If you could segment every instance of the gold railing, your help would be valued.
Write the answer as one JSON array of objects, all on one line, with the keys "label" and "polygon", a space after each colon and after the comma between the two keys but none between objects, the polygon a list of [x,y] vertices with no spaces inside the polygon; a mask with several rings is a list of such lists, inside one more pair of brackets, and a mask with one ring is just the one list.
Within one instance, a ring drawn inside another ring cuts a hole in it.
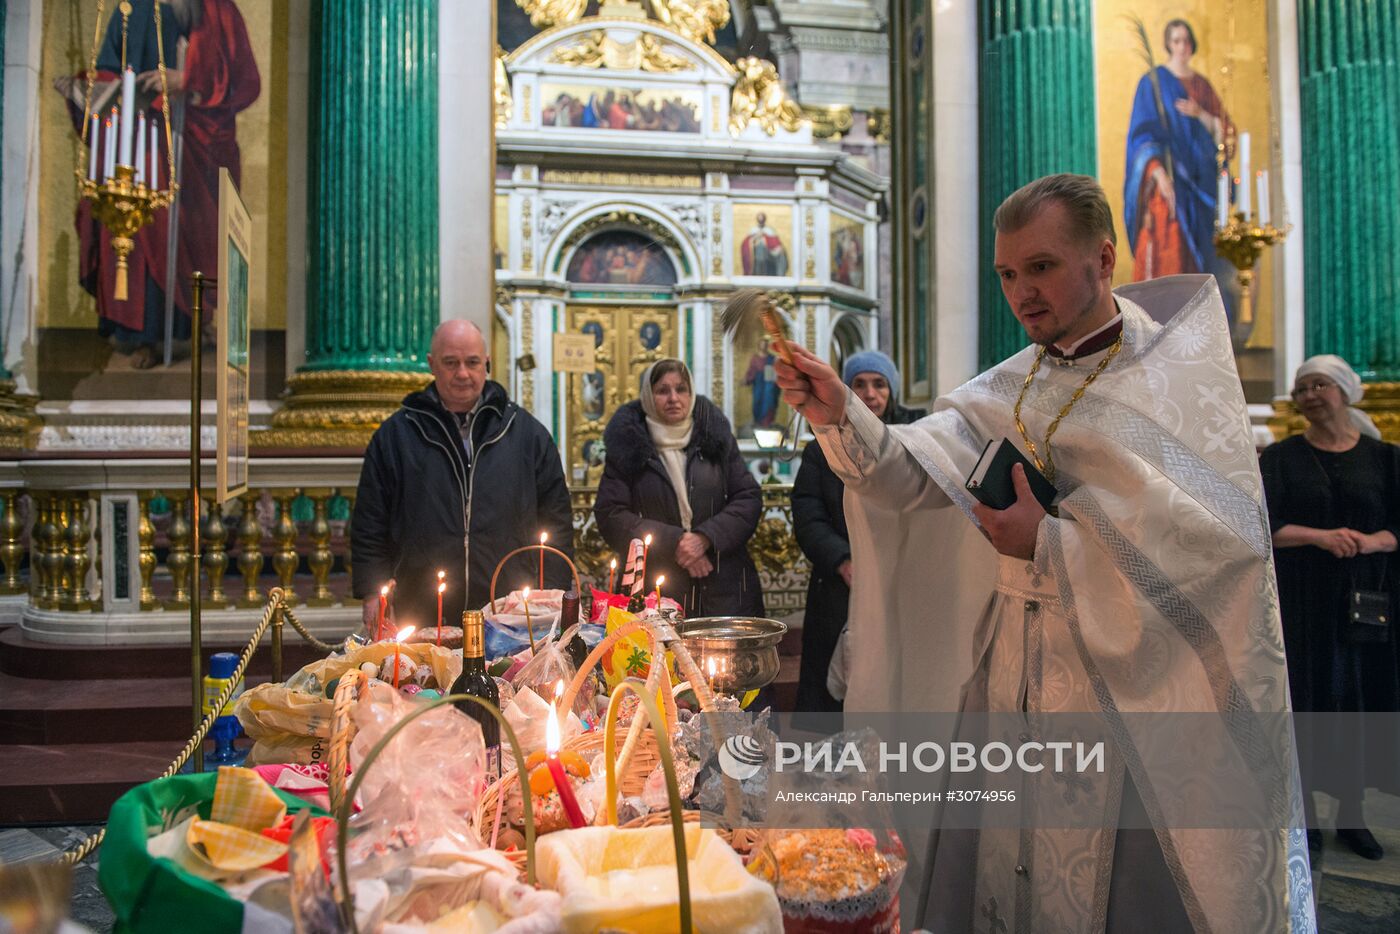
[{"label": "gold railing", "polygon": [[[30,606],[50,611],[86,613],[103,610],[102,594],[119,594],[124,581],[131,580],[130,610],[187,610],[197,580],[205,610],[261,608],[271,587],[281,588],[287,606],[348,607],[357,605],[351,585],[353,487],[274,487],[252,490],[221,508],[205,497],[201,510],[202,560],[196,570],[191,553],[190,500],[188,489],[141,490],[134,495],[135,513],[102,522],[102,499],[97,491],[0,489],[0,593],[28,594]],[[792,535],[790,485],[763,485],[764,515],[749,547],[760,573],[769,614],[783,616],[802,608],[810,570]],[[592,514],[597,488],[589,487],[571,491],[575,551],[584,583],[605,586],[612,551],[603,540]],[[138,575],[124,574],[128,561],[107,562],[115,571],[104,581],[102,554],[109,549],[119,557],[133,552]],[[133,534],[138,545],[129,551],[126,539]]]}]

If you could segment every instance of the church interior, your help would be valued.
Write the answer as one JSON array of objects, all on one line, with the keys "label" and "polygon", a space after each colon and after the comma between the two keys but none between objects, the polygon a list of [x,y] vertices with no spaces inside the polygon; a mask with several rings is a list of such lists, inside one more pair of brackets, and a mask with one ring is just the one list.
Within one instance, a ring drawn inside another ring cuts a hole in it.
[{"label": "church interior", "polygon": [[[746,289],[761,294],[781,335],[835,367],[876,350],[892,361],[891,404],[933,412],[942,397],[1029,344],[993,269],[996,207],[1024,184],[1056,172],[1097,179],[1113,212],[1117,288],[1184,273],[1214,277],[1256,451],[1305,431],[1294,374],[1316,354],[1343,357],[1365,387],[1358,403],[1386,442],[1400,443],[1400,12],[1395,0],[536,0],[0,0],[0,205],[0,868],[56,861],[105,824],[115,801],[185,757],[203,714],[191,699],[216,652],[238,652],[272,614],[275,630],[249,660],[247,685],[279,682],[360,628],[374,601],[358,588],[357,494],[374,432],[434,379],[427,356],[440,323],[465,319],[483,336],[490,380],[552,440],[567,491],[577,589],[597,594],[625,560],[596,508],[613,448],[604,437],[660,362],[674,358],[725,423],[755,493],[756,526],[743,545],[762,587],[762,615],[785,626],[765,698],[779,712],[795,709],[815,567],[795,534],[794,483],[816,436],[776,384],[783,349],[757,320],[726,329],[725,305]],[[1331,845],[1312,872],[1319,931],[1392,931],[1400,921],[1400,798],[1372,788],[1365,806],[1386,858],[1373,862]],[[93,847],[73,865],[65,904],[77,924],[113,929]],[[268,608],[273,589],[294,613],[296,632]]]}]

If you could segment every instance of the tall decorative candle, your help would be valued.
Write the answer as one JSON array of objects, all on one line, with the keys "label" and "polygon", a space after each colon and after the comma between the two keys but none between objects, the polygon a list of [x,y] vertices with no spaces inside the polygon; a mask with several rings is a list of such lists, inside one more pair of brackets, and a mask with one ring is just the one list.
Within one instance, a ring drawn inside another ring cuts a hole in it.
[{"label": "tall decorative candle", "polygon": [[137,184],[148,184],[145,177],[146,169],[146,120],[145,113],[141,112],[137,117],[136,154],[135,167],[136,171],[135,180]]},{"label": "tall decorative candle", "polygon": [[1258,219],[1261,226],[1268,225],[1270,221],[1269,198],[1269,174],[1267,169],[1258,172],[1257,177]]},{"label": "tall decorative candle", "polygon": [[1229,210],[1229,179],[1228,172],[1222,169],[1218,175],[1217,198],[1217,225],[1222,228],[1227,226],[1229,222],[1228,214]]},{"label": "tall decorative candle", "polygon": [[149,154],[150,161],[148,181],[148,186],[154,190],[159,190],[159,158],[158,135],[156,122],[154,118],[150,123],[149,130],[150,137]]},{"label": "tall decorative candle", "polygon": [[1250,192],[1249,182],[1251,178],[1251,156],[1250,133],[1240,133],[1239,142],[1240,164],[1239,179],[1240,187],[1237,193],[1238,209],[1247,219],[1251,215]]},{"label": "tall decorative candle", "polygon": [[116,147],[116,125],[117,113],[114,106],[109,117],[105,122],[104,135],[104,162],[103,177],[104,181],[111,178],[114,174]]},{"label": "tall decorative candle", "polygon": [[136,112],[135,101],[135,72],[129,65],[124,71],[122,77],[120,127],[120,165],[133,166],[132,154]]},{"label": "tall decorative candle", "polygon": [[89,181],[97,181],[97,162],[100,145],[99,132],[99,117],[94,113],[91,117],[91,126],[88,137],[89,151],[88,177]]}]

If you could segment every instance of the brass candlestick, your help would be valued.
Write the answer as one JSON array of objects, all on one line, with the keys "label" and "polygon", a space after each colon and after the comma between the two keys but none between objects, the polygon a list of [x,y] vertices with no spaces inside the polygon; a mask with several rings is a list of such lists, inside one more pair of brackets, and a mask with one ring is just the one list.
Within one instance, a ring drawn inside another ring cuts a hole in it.
[{"label": "brass candlestick", "polygon": [[1264,249],[1283,241],[1293,227],[1287,224],[1280,228],[1270,224],[1261,224],[1246,217],[1242,212],[1234,211],[1229,224],[1216,229],[1214,243],[1217,254],[1230,261],[1236,269],[1241,291],[1241,302],[1235,330],[1246,339],[1254,324],[1253,291],[1254,269]]},{"label": "brass candlestick", "polygon": [[112,245],[117,258],[114,298],[118,301],[128,301],[128,257],[134,246],[134,235],[152,221],[155,210],[169,206],[178,187],[174,182],[165,190],[156,190],[135,182],[135,167],[117,164],[113,176],[104,182],[87,178],[83,169],[77,169],[81,197],[91,201],[93,215],[112,235]]}]

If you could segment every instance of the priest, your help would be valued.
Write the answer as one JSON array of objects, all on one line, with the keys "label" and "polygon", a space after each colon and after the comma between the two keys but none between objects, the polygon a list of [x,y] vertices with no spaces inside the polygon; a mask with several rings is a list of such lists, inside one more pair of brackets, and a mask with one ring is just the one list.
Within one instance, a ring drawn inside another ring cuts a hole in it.
[{"label": "priest", "polygon": [[[1017,800],[1020,825],[934,832],[916,917],[933,931],[1311,930],[1315,928],[1292,734],[1266,727],[1287,720],[1287,684],[1270,545],[1258,467],[1220,295],[1211,276],[1176,276],[1111,290],[1116,254],[1112,213],[1095,179],[1055,174],[1012,193],[995,214],[995,274],[1031,345],[937,401],[933,415],[909,426],[887,426],[854,401],[831,367],[793,343],[794,364],[775,367],[786,401],[808,417],[832,467],[844,480],[854,568],[846,711],[951,712],[1017,715],[1031,731],[1053,728],[1056,713],[1091,714],[1110,738],[1103,772],[1077,776],[1073,821],[1048,828],[1034,816],[1052,803],[1029,784]],[[1016,445],[1058,491],[1052,512],[1040,506],[1020,466],[1010,472],[1017,499],[1003,511],[982,506],[964,487],[985,446],[1004,439]],[[1223,736],[1208,775],[1160,736],[1174,724],[1161,713],[1205,715]],[[1247,827],[1195,822],[1228,794],[1220,776],[1257,788],[1267,814]]]}]

